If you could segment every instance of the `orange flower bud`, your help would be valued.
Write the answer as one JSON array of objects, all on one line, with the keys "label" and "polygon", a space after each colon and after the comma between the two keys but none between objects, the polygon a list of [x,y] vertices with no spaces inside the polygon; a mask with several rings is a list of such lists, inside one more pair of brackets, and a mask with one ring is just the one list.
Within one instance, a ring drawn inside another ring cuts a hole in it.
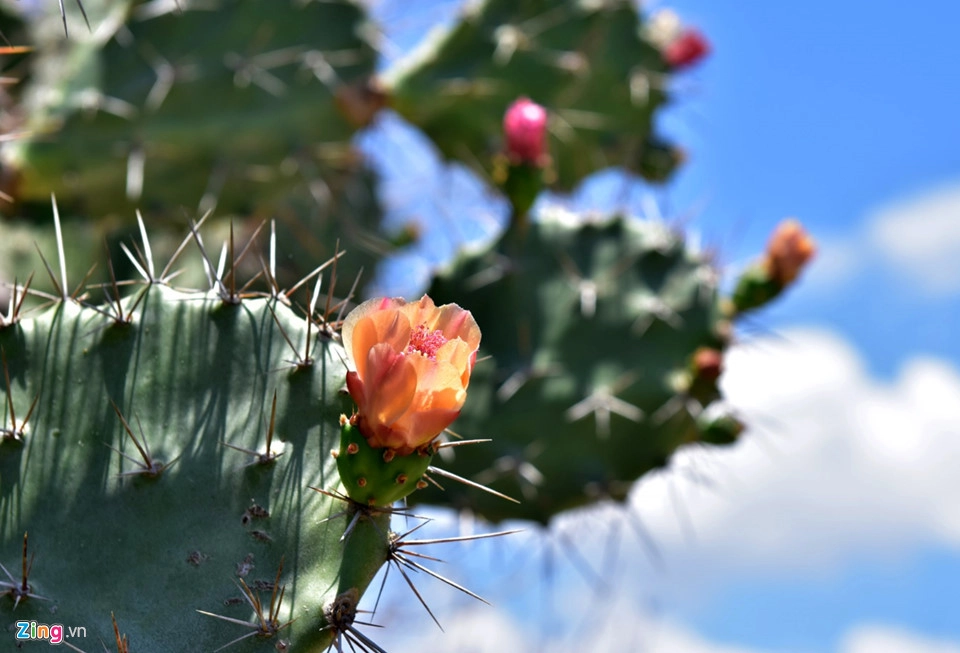
[{"label": "orange flower bud", "polygon": [[366,301],[348,315],[342,328],[342,339],[351,368],[347,375],[347,387],[358,407],[357,425],[371,447],[395,450],[398,455],[406,455],[429,443],[457,418],[466,398],[466,391],[480,341],[480,331],[471,313],[452,303],[437,307],[429,296],[425,296],[415,303],[396,298],[379,298]]},{"label": "orange flower bud", "polygon": [[786,286],[794,280],[805,265],[813,256],[816,251],[815,243],[797,220],[789,219],[780,223],[772,235],[768,245],[764,264],[771,279],[777,282],[782,286]]}]

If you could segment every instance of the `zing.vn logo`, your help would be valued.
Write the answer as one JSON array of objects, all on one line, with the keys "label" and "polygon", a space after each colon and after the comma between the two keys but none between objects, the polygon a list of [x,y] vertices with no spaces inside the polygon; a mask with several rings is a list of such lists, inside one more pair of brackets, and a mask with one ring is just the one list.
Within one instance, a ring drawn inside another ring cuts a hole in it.
[{"label": "zing.vn logo", "polygon": [[[19,640],[48,640],[50,644],[54,645],[61,644],[64,639],[64,626],[60,624],[49,625],[43,624],[39,624],[34,621],[16,621],[17,631],[15,637]],[[71,638],[76,637],[86,637],[86,629],[82,626],[69,627],[67,636]]]}]

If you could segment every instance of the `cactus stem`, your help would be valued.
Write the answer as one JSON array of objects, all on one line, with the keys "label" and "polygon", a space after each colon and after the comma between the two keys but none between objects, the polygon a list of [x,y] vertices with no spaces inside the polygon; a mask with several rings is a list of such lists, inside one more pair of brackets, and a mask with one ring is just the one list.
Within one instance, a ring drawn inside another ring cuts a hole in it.
[{"label": "cactus stem", "polygon": [[126,432],[133,442],[141,457],[142,462],[109,445],[109,448],[128,460],[134,463],[140,468],[136,471],[122,472],[117,476],[121,477],[142,475],[153,478],[157,477],[179,460],[180,456],[167,463],[154,459],[150,453],[139,417],[135,416],[143,441],[142,445],[133,433],[129,424],[116,404],[112,399],[110,401]]},{"label": "cactus stem", "polygon": [[19,423],[16,418],[14,405],[12,388],[6,356],[4,350],[0,347],[0,358],[2,358],[3,370],[7,391],[8,406],[11,422],[10,428],[0,427],[0,441],[11,440],[15,442],[22,442],[25,434],[27,425],[38,403],[39,397],[39,393],[34,399],[23,421]]},{"label": "cactus stem", "polygon": [[[496,491],[481,484],[474,482],[452,473],[433,466],[428,466],[427,471],[449,479],[483,491],[499,497],[511,502],[519,504],[518,500]],[[429,480],[431,480],[428,476],[424,476]]]},{"label": "cactus stem", "polygon": [[14,611],[21,601],[31,598],[42,600],[50,600],[47,598],[33,593],[28,583],[28,579],[32,569],[35,554],[28,557],[28,532],[24,533],[22,552],[22,578],[20,582],[17,582],[6,568],[0,562],[0,568],[10,581],[0,581],[0,586],[9,588],[1,594],[8,594],[14,599]]},{"label": "cactus stem", "polygon": [[256,614],[257,622],[253,623],[201,610],[195,610],[201,614],[252,629],[250,633],[240,636],[215,650],[220,651],[251,637],[271,638],[279,632],[293,623],[293,619],[281,624],[279,618],[279,613],[285,591],[285,586],[280,586],[279,582],[283,568],[284,560],[282,556],[272,588],[270,602],[265,614],[264,605],[258,593],[254,592],[242,578],[237,583],[243,594],[244,598]]}]

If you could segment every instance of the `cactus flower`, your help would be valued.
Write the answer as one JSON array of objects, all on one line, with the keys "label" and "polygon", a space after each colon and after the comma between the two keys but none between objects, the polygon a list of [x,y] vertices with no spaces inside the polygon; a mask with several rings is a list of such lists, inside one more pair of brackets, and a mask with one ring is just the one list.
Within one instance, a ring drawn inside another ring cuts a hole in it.
[{"label": "cactus flower", "polygon": [[665,48],[663,55],[668,65],[675,69],[682,69],[695,65],[710,53],[710,45],[704,35],[696,29],[687,28]]},{"label": "cactus flower", "polygon": [[437,307],[429,296],[425,296],[414,303],[397,298],[379,298],[366,301],[348,315],[342,328],[342,338],[351,369],[347,375],[347,387],[358,408],[356,424],[371,447],[391,449],[398,455],[407,455],[428,444],[456,419],[465,401],[467,388],[480,340],[480,331],[471,313],[454,304]]},{"label": "cactus flower", "polygon": [[544,108],[525,97],[521,97],[508,108],[505,114],[503,124],[506,142],[506,152],[509,157],[519,162],[537,165],[543,165],[546,149],[547,112]]},{"label": "cactus flower", "polygon": [[798,220],[789,219],[780,223],[772,235],[768,244],[764,264],[766,270],[770,278],[782,286],[786,286],[794,280],[805,265],[814,255],[816,251],[815,244]]}]

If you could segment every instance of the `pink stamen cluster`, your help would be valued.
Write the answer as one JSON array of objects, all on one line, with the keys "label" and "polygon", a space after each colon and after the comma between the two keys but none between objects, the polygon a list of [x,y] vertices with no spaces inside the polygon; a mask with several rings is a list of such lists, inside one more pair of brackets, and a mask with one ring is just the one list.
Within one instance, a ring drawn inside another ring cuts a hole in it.
[{"label": "pink stamen cluster", "polygon": [[409,344],[405,353],[419,353],[424,355],[435,361],[437,350],[448,341],[443,335],[441,330],[428,331],[426,324],[421,324],[412,331]]}]

